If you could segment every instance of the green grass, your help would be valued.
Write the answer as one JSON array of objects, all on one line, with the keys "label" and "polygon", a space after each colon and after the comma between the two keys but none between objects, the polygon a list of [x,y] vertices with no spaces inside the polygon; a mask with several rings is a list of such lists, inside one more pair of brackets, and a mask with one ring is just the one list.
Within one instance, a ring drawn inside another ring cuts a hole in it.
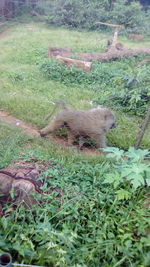
[{"label": "green grass", "polygon": [[[149,237],[147,233],[150,225],[149,212],[143,208],[143,200],[149,189],[141,187],[134,191],[126,180],[114,188],[112,184],[103,184],[108,174],[116,175],[116,162],[108,159],[104,156],[87,156],[80,152],[63,148],[46,140],[28,137],[20,130],[0,122],[0,168],[7,166],[11,161],[15,160],[20,156],[26,160],[31,160],[31,155],[39,161],[51,161],[55,163],[41,175],[41,179],[45,181],[45,185],[48,190],[51,186],[60,188],[63,192],[62,198],[56,198],[55,193],[48,196],[44,194],[35,196],[41,201],[41,206],[37,206],[29,210],[20,205],[6,217],[0,218],[0,253],[8,251],[13,255],[13,259],[19,263],[33,264],[45,266],[76,267],[111,267],[119,266],[132,267],[149,266],[150,259],[149,248]],[[49,78],[40,70],[40,66],[44,61],[48,46],[69,47],[76,51],[102,51],[107,40],[105,33],[77,31],[47,27],[45,24],[31,23],[15,25],[8,34],[0,40],[0,50],[2,51],[0,69],[0,107],[17,117],[40,128],[45,125],[43,118],[54,106],[48,102],[63,99],[73,108],[91,108],[90,102],[99,103],[109,94],[109,90],[113,90],[112,85],[119,90],[120,80],[110,80],[110,86],[107,79],[103,80],[108,86],[98,85],[104,91],[98,90],[98,87],[89,87],[84,84],[65,84]],[[115,111],[117,118],[117,128],[108,133],[108,145],[126,149],[133,144],[142,120],[138,117],[123,113],[120,106]],[[117,71],[124,67],[127,72],[129,63],[134,68],[134,59],[109,64],[111,70],[114,66]],[[129,47],[149,46],[149,39],[144,40],[143,44],[129,41],[124,37],[120,37]],[[116,199],[117,190],[125,189],[129,192],[130,198],[120,200]],[[141,148],[150,148],[150,134],[149,127],[141,144]],[[8,204],[3,208],[4,212],[14,204]],[[114,106],[110,101],[107,106]],[[100,69],[107,68],[107,64]]]},{"label": "green grass", "polygon": [[[58,150],[52,145],[49,147],[37,139],[33,141],[32,149],[24,150],[21,156],[26,160],[30,160],[32,165],[32,158],[36,158],[39,162],[44,161],[49,161],[54,164],[43,173],[40,178],[45,180],[45,189],[48,190],[51,186],[59,188],[64,192],[62,198],[56,198],[55,192],[49,195],[37,195],[36,198],[41,202],[41,206],[34,207],[30,210],[19,205],[9,216],[0,219],[0,235],[1,239],[0,246],[0,253],[8,251],[12,254],[15,261],[29,264],[66,267],[71,266],[91,266],[96,267],[100,264],[105,267],[114,266],[118,266],[122,263],[120,266],[137,266],[141,264],[146,267],[149,263],[149,237],[146,235],[149,224],[148,210],[143,209],[143,198],[146,190],[142,188],[133,192],[128,188],[131,195],[130,199],[121,201],[116,199],[116,190],[110,185],[104,184],[103,182],[108,172],[114,173],[113,166],[111,162],[103,158],[98,157],[92,158],[70,153],[66,154],[65,150]],[[11,207],[11,204],[4,207],[4,211]],[[4,146],[7,151],[7,148],[8,144]]]},{"label": "green grass", "polygon": [[20,151],[23,147],[28,141],[29,139],[26,135],[19,130],[14,127],[12,127],[0,121],[0,168],[2,168],[8,165],[11,161],[16,159],[19,156],[20,152]]},{"label": "green grass", "polygon": [[[96,72],[104,71],[105,75],[103,83],[97,83],[96,88],[92,90],[92,84],[90,88],[84,82],[81,87],[80,84],[62,84],[61,82],[52,80],[45,77],[40,69],[40,65],[44,62],[48,46],[69,47],[76,51],[98,51],[98,49],[102,50],[108,36],[98,32],[82,32],[58,28],[49,28],[43,24],[31,23],[29,24],[22,24],[14,26],[6,36],[0,40],[0,48],[3,52],[1,56],[0,74],[0,106],[15,116],[28,122],[36,125],[40,128],[44,126],[43,119],[45,116],[53,106],[48,101],[55,101],[63,98],[71,107],[80,109],[92,107],[89,103],[91,100],[96,103],[101,103],[109,96],[113,89],[120,90],[120,80],[110,79],[110,82],[107,81],[107,63],[98,67],[101,68]],[[135,119],[127,116],[121,115],[122,109],[120,107],[119,117],[117,129],[110,133],[111,139],[109,143],[116,146],[127,149],[131,145],[133,145],[136,136],[134,134],[138,132],[140,120],[139,118],[139,123],[134,123]],[[132,67],[134,68],[136,61],[131,62],[131,66],[129,69],[130,60],[125,60],[125,62],[108,63],[108,70],[115,68],[118,72],[122,67],[125,72],[130,72]],[[148,129],[140,147],[150,147],[150,136]],[[131,47],[136,42],[132,42],[122,37],[126,42],[128,47]],[[106,101],[106,106],[111,106],[113,103]],[[144,46],[148,45],[148,41],[144,41],[142,44]],[[141,46],[140,43],[135,44]]]}]

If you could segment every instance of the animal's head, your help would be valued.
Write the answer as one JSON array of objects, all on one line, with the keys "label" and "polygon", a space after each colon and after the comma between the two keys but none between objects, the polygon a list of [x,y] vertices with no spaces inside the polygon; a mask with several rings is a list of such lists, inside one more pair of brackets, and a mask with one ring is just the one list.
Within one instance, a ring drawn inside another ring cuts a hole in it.
[{"label": "animal's head", "polygon": [[105,109],[104,113],[105,123],[106,127],[105,125],[106,130],[107,130],[111,129],[116,128],[116,122],[115,124],[116,119],[115,115],[108,109]]}]

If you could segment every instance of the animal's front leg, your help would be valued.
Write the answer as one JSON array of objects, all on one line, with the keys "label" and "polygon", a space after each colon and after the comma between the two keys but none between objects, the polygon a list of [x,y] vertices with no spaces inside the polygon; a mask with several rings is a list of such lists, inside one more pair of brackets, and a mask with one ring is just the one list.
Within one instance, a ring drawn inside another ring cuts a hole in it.
[{"label": "animal's front leg", "polygon": [[62,127],[62,123],[63,125],[62,121],[58,120],[55,120],[53,121],[48,125],[39,131],[41,136],[43,137],[44,136],[55,131],[56,130],[57,130]]},{"label": "animal's front leg", "polygon": [[99,134],[91,134],[90,136],[93,140],[94,138],[94,140],[96,143],[96,147],[99,148],[105,148],[106,146],[106,141],[105,134],[103,133]]},{"label": "animal's front leg", "polygon": [[72,146],[75,140],[75,137],[73,133],[69,130],[67,130],[68,141],[68,145],[71,146]]},{"label": "animal's front leg", "polygon": [[99,138],[99,142],[100,144],[99,148],[105,148],[107,146],[106,143],[106,138],[105,134],[101,134]]}]

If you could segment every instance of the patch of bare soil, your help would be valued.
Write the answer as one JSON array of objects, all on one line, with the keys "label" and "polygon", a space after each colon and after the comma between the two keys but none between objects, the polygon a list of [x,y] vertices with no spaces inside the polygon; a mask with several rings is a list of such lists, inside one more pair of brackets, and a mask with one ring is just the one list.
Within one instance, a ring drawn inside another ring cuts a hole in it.
[{"label": "patch of bare soil", "polygon": [[26,123],[19,119],[18,119],[2,110],[0,110],[0,120],[1,120],[7,123],[22,129],[25,133],[31,136],[36,136],[36,137],[40,136],[38,132],[35,128],[30,125],[26,124]]},{"label": "patch of bare soil", "polygon": [[[42,174],[48,169],[52,168],[55,163],[48,161],[43,161],[41,162],[32,157],[27,161],[20,159],[16,162],[14,162],[6,168],[0,170],[0,216],[8,215],[8,211],[6,212],[7,214],[3,213],[3,206],[7,203],[13,203],[14,207],[21,203],[25,204],[25,207],[30,208],[33,204],[40,205],[40,201],[37,201],[33,195],[33,192],[38,193],[43,195],[46,194],[51,194],[55,191],[55,197],[62,197],[63,193],[61,189],[50,186],[47,191],[43,191],[42,187],[44,186],[45,180],[49,179],[49,176],[42,178]],[[13,191],[13,196],[11,195]]]},{"label": "patch of bare soil", "polygon": [[[37,129],[31,125],[30,125],[19,119],[18,119],[2,110],[0,110],[0,120],[2,120],[2,121],[12,125],[13,126],[17,127],[23,130],[26,134],[31,136],[34,137],[40,137],[40,135]],[[67,141],[64,139],[56,137],[58,136],[48,135],[46,138],[46,139],[51,141],[54,143],[59,145],[64,148],[75,150],[74,148],[76,148],[79,152],[78,147],[79,146],[76,146],[72,148],[69,147]],[[98,155],[103,154],[105,153],[101,152],[95,148],[91,146],[92,147],[88,147],[84,146],[82,152],[88,155],[92,156],[93,155]]]}]

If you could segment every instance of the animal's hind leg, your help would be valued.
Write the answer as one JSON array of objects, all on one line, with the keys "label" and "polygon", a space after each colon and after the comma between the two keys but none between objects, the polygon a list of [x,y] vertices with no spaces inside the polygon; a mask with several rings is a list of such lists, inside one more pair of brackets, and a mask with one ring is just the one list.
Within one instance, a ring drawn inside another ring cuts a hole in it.
[{"label": "animal's hind leg", "polygon": [[49,133],[51,133],[55,131],[56,130],[57,130],[63,126],[63,124],[61,120],[55,120],[53,121],[48,125],[44,128],[39,131],[41,136],[43,137],[44,136],[48,134]]},{"label": "animal's hind leg", "polygon": [[81,151],[86,140],[85,139],[83,136],[80,136],[79,139],[79,148]]}]

